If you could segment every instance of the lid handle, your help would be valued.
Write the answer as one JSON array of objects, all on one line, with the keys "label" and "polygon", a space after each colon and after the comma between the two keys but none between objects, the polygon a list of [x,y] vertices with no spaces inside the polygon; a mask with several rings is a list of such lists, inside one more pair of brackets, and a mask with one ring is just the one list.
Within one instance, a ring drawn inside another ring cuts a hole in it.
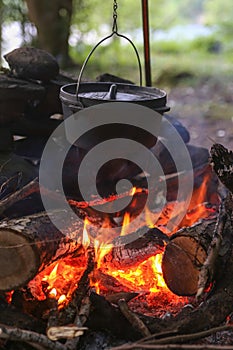
[{"label": "lid handle", "polygon": [[103,98],[106,100],[116,100],[117,89],[117,85],[116,84],[112,84],[110,87],[108,94]]}]

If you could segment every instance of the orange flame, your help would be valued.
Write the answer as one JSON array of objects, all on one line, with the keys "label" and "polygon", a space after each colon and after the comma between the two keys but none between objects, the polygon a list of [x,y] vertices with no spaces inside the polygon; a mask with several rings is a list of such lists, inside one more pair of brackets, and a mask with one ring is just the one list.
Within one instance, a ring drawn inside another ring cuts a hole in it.
[{"label": "orange flame", "polygon": [[[163,253],[159,254],[158,254],[154,257],[152,265],[152,268],[157,279],[157,288],[161,287],[168,291],[168,289],[163,277],[162,268],[162,261]],[[152,292],[156,292],[158,289],[156,290],[155,291],[153,287],[149,290]]]},{"label": "orange flame", "polygon": [[162,270],[161,266],[162,258],[163,253],[161,253],[156,255],[149,258],[136,266],[129,269],[123,269],[115,271],[108,271],[108,274],[112,276],[117,279],[120,283],[133,291],[138,290],[138,289],[144,292],[157,292],[160,290],[165,289],[167,293],[171,293],[168,289],[162,275]]},{"label": "orange flame", "polygon": [[87,231],[87,227],[89,223],[88,219],[86,218],[85,217],[84,224],[83,233],[82,244],[85,249],[87,249],[89,247],[90,243],[90,239]]},{"label": "orange flame", "polygon": [[101,268],[102,264],[102,261],[104,257],[107,253],[111,251],[113,245],[111,244],[99,244],[101,243],[97,240],[94,241],[95,253],[95,257],[96,265],[97,269]]},{"label": "orange flame", "polygon": [[124,215],[122,226],[121,232],[120,234],[121,236],[125,236],[127,233],[127,227],[130,222],[130,215],[127,211]]},{"label": "orange flame", "polygon": [[153,228],[154,226],[154,222],[152,213],[150,211],[146,205],[145,212],[145,217],[146,223],[149,228]]},{"label": "orange flame", "polygon": [[[216,211],[217,210],[213,207],[208,208],[208,204],[206,201],[206,193],[208,188],[208,184],[210,180],[211,173],[206,173],[206,174],[201,185],[200,186],[197,190],[193,192],[190,204],[187,212],[184,218],[181,223],[181,227],[184,226],[190,226],[199,220],[211,217],[211,215],[215,215]],[[215,201],[215,205],[219,205],[219,200],[217,196],[216,195]]]}]

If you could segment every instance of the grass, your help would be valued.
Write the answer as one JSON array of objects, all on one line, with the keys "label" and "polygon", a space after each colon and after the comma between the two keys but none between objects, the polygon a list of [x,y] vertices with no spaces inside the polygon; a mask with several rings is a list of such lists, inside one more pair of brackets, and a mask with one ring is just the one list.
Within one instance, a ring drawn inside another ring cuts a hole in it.
[{"label": "grass", "polygon": [[[217,84],[224,87],[224,84],[231,84],[233,75],[233,54],[222,45],[216,52],[211,49],[212,40],[204,38],[202,42],[200,39],[190,42],[159,42],[151,44],[151,59],[152,85],[167,90],[179,86],[188,86],[197,87],[207,82],[212,85]],[[130,80],[139,85],[139,73],[136,56],[130,45],[121,45],[119,40],[113,40],[109,45],[100,47],[96,50],[85,68],[84,72],[83,79],[88,79],[95,80],[98,75],[105,73],[110,73]],[[71,55],[74,61],[82,65],[85,59],[92,48],[92,46],[79,45],[79,47],[71,49]],[[137,48],[141,59],[142,66],[144,66],[143,51],[143,46]],[[71,72],[78,77],[79,69]]]}]

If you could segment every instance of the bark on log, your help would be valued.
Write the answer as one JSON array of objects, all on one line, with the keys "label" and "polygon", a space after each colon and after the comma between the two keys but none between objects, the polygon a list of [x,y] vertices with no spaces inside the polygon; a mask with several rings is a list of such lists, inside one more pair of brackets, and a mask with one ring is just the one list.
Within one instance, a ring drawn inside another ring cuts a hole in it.
[{"label": "bark on log", "polygon": [[[163,258],[162,267],[164,280],[171,291],[178,295],[185,296],[195,295],[197,293],[199,276],[204,263],[206,263],[207,255],[211,249],[211,245],[215,244],[214,237],[218,228],[216,219],[212,219],[206,220],[192,226],[180,230],[171,237],[169,242],[166,247]],[[221,241],[219,244],[217,256],[212,267],[213,274],[209,274],[207,283],[213,282],[213,280],[218,280],[221,276],[226,264],[228,261],[232,243],[232,223],[229,215],[226,216],[221,234]]]},{"label": "bark on log", "polygon": [[215,220],[207,220],[188,228],[182,229],[172,236],[170,241],[166,247],[163,258],[162,267],[164,280],[171,291],[178,295],[185,296],[194,295],[197,291],[198,281],[200,269],[206,259],[208,247],[210,245],[213,232],[216,224]]},{"label": "bark on log", "polygon": [[72,226],[67,224],[66,215],[66,211],[58,211],[52,214],[59,218],[60,224],[64,229],[65,235],[62,234],[51,222],[48,216],[45,212],[18,219],[13,219],[9,221],[2,221],[0,225],[0,290],[11,290],[26,284],[32,278],[47,265],[60,258],[69,254],[82,250],[81,245],[81,241],[83,229],[83,223],[78,219]]},{"label": "bark on log", "polygon": [[232,151],[227,149],[223,146],[220,144],[214,144],[211,149],[210,153],[211,157],[210,161],[213,168],[221,182],[229,189],[232,194],[233,192],[233,153]]}]

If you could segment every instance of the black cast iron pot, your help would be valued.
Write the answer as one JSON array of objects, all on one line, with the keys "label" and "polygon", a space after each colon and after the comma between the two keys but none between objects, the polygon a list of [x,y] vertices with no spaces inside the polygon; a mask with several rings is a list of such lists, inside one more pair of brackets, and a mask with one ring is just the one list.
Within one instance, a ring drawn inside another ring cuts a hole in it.
[{"label": "black cast iron pot", "polygon": [[[110,102],[129,102],[138,104],[152,109],[161,114],[162,114],[170,109],[166,105],[166,95],[165,91],[155,88],[137,86],[132,84],[112,83],[101,83],[103,82],[93,83],[79,83],[77,94],[77,84],[69,84],[62,87],[60,93],[60,97],[62,104],[64,116],[65,119],[71,115],[85,108],[99,104]],[[116,124],[112,125],[105,125],[98,127],[79,138],[75,144],[78,147],[88,151],[90,149],[100,142],[109,139],[121,137],[122,138],[130,138],[150,148],[156,143],[156,138],[151,134],[146,131],[133,126],[127,125]]]}]

